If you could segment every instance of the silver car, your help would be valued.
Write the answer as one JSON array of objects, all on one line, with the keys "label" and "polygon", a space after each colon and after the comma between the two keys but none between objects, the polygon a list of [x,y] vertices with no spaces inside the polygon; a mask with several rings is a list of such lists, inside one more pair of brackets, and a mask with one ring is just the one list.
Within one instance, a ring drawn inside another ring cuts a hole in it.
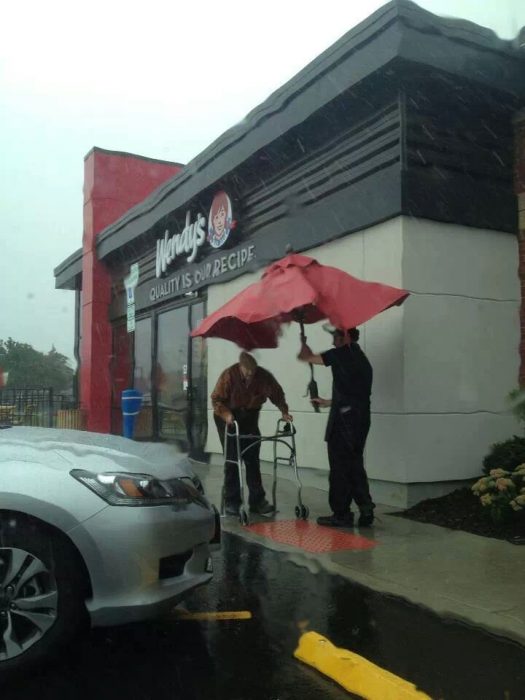
[{"label": "silver car", "polygon": [[216,509],[208,503],[187,457],[166,444],[136,442],[119,437],[78,431],[22,427],[0,429],[0,673],[40,658],[65,641],[87,615],[92,626],[114,625],[151,618],[170,609],[188,593],[211,579],[210,550],[220,542],[220,522]]}]

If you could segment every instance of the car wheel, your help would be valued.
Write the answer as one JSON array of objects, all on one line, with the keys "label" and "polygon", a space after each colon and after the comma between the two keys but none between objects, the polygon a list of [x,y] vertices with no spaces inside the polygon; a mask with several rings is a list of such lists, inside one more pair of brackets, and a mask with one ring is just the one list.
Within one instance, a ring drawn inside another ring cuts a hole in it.
[{"label": "car wheel", "polygon": [[16,514],[5,516],[0,514],[0,676],[7,677],[18,670],[41,660],[54,652],[76,632],[85,614],[83,587],[78,565],[78,555],[67,539],[37,523]]}]

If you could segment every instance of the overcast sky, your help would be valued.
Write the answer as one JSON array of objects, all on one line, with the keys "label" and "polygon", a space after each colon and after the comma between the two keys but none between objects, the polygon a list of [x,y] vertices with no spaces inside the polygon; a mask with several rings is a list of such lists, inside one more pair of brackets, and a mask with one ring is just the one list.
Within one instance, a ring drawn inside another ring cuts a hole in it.
[{"label": "overcast sky", "polygon": [[[58,0],[30,0],[24,3],[8,3],[3,6],[0,39],[0,234],[3,246],[0,258],[0,340],[9,336],[47,352],[53,345],[72,358],[74,292],[54,290],[53,267],[81,246],[83,156],[94,146],[186,163],[357,23],[385,3],[378,0],[322,0],[271,0],[253,5],[244,0],[150,1],[138,3],[94,0],[84,5]],[[524,0],[423,0],[419,5],[438,14],[465,18],[492,28],[503,38],[512,38],[525,23]]]}]

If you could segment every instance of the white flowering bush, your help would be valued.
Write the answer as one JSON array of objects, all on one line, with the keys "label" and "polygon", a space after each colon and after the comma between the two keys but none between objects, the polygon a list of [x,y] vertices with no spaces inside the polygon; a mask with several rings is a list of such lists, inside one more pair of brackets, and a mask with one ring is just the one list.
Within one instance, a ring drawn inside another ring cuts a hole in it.
[{"label": "white flowering bush", "polygon": [[511,471],[498,468],[490,470],[487,476],[480,478],[472,487],[472,492],[480,498],[481,505],[488,510],[493,522],[499,524],[517,517],[525,517],[525,463],[519,465]]}]

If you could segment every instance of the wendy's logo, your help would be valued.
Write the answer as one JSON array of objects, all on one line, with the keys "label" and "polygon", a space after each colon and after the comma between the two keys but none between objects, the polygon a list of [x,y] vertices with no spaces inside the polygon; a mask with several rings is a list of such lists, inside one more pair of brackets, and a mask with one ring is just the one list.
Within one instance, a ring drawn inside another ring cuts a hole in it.
[{"label": "wendy's logo", "polygon": [[219,248],[225,243],[236,224],[232,217],[232,208],[230,198],[224,191],[220,191],[214,197],[211,207],[208,220],[208,240],[211,246],[215,248]]}]

